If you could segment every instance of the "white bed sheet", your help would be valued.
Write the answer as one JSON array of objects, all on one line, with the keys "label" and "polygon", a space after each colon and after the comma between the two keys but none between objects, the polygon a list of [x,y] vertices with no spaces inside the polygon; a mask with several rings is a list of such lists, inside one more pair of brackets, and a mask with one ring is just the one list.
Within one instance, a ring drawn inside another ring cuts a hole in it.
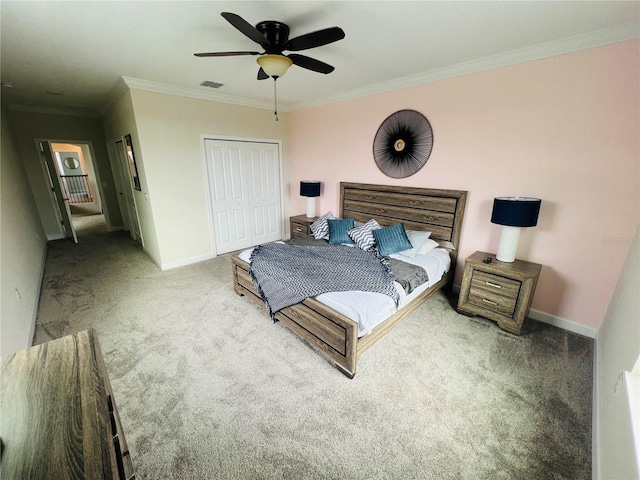
[{"label": "white bed sheet", "polygon": [[[358,336],[360,337],[369,333],[377,326],[415,298],[428,288],[438,282],[449,269],[451,262],[449,252],[443,248],[436,248],[425,255],[420,255],[410,258],[395,254],[390,257],[423,267],[427,273],[430,280],[407,295],[401,285],[395,281],[395,286],[400,296],[400,301],[397,309],[393,299],[386,295],[378,293],[359,291],[329,292],[315,297],[318,301],[333,309],[358,323]],[[253,248],[242,252],[238,257],[250,264],[250,258]]]}]

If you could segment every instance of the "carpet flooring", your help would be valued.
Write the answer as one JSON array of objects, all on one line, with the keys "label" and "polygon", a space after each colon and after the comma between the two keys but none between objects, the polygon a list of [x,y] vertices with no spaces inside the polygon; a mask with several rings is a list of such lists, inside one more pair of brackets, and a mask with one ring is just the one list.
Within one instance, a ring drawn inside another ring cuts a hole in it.
[{"label": "carpet flooring", "polygon": [[107,233],[101,215],[75,218],[80,242],[56,241],[49,245],[34,342],[38,344],[91,327],[97,331],[138,479],[591,479],[592,340],[529,319],[521,337],[503,332],[491,321],[463,316],[454,311],[455,298],[445,293],[436,294],[360,357],[357,376],[351,381],[282,325],[272,323],[265,311],[233,293],[229,255],[162,273],[125,232]]}]

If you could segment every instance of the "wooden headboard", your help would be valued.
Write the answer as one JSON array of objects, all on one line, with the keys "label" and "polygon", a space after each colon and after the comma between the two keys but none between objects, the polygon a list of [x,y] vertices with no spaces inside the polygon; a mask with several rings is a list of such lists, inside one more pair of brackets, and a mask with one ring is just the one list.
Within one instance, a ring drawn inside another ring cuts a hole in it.
[{"label": "wooden headboard", "polygon": [[351,217],[360,222],[365,222],[373,218],[382,226],[402,222],[408,230],[430,231],[433,239],[452,243],[455,249],[452,253],[452,260],[456,261],[466,202],[467,191],[434,189],[411,187],[340,182],[340,214],[342,218]]}]

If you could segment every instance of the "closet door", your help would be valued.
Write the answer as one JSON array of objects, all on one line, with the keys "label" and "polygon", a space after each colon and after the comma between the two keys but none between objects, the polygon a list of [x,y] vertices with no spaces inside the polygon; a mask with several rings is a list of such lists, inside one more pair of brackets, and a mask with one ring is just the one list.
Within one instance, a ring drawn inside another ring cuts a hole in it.
[{"label": "closet door", "polygon": [[215,245],[217,254],[226,253],[282,238],[281,188],[280,181],[280,158],[277,144],[214,140],[206,139],[205,145]]},{"label": "closet door", "polygon": [[281,240],[282,236],[281,194],[280,179],[280,164],[278,144],[257,144],[247,144],[249,162],[249,170],[250,186],[249,190],[250,216],[250,226],[252,238],[252,245]]}]

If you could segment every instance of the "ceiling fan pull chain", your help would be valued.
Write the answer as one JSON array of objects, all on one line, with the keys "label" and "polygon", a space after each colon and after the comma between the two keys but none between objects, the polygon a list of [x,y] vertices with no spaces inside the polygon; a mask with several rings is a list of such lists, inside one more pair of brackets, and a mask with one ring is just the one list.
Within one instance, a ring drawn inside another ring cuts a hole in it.
[{"label": "ceiling fan pull chain", "polygon": [[278,114],[277,109],[278,111],[277,104],[277,92],[276,85],[277,77],[274,77],[274,94],[275,110],[274,112],[275,116],[275,120],[278,121]]}]

